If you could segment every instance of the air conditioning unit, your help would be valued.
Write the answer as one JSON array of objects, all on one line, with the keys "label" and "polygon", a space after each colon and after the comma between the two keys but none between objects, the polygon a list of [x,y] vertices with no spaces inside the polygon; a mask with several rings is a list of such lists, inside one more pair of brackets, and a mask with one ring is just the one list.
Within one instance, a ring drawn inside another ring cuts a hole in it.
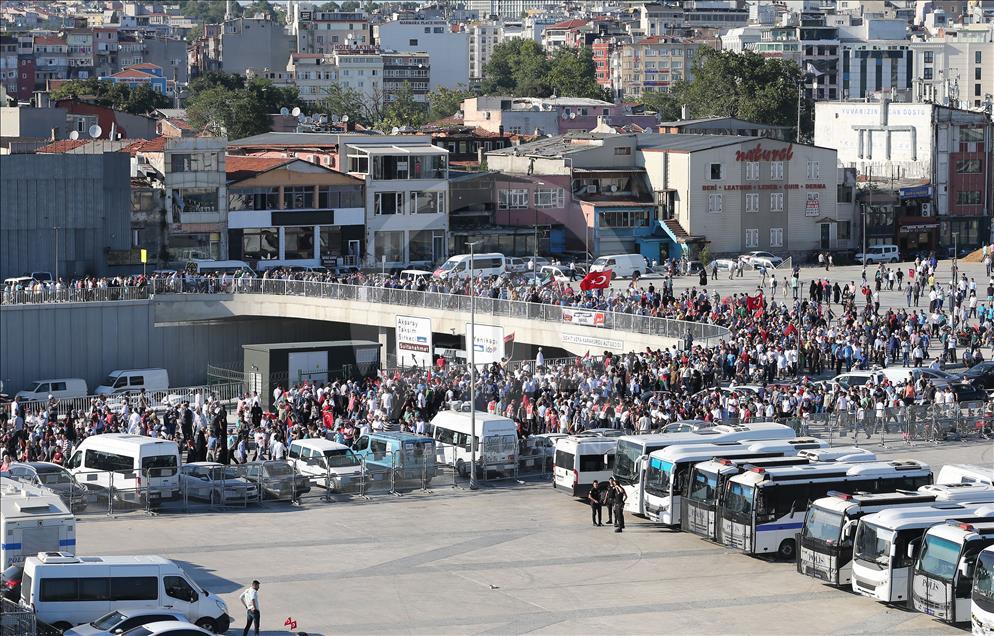
[{"label": "air conditioning unit", "polygon": [[929,201],[921,204],[921,216],[931,216],[932,212],[932,205]]},{"label": "air conditioning unit", "polygon": [[589,193],[596,193],[598,192],[598,188],[596,184],[591,184],[586,186],[586,192]]}]

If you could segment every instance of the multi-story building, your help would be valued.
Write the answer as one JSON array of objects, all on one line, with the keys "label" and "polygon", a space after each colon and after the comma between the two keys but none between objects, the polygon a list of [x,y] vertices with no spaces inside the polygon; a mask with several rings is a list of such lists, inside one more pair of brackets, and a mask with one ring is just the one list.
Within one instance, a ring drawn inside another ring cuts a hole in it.
[{"label": "multi-story building", "polygon": [[68,57],[68,45],[65,38],[50,36],[36,36],[34,40],[34,52],[36,63],[36,81],[44,87],[49,80],[56,80],[67,79],[69,66]]},{"label": "multi-story building", "polygon": [[571,19],[546,26],[542,32],[541,43],[548,52],[561,47],[577,48],[584,43],[584,33],[589,32],[591,21],[584,19]]},{"label": "multi-story building", "polygon": [[529,11],[536,11],[553,10],[557,8],[561,8],[562,4],[548,0],[464,0],[465,9],[477,12],[480,18],[495,17],[505,19],[517,19]]},{"label": "multi-story building", "polygon": [[125,68],[143,63],[144,59],[144,47],[142,42],[137,36],[129,34],[119,34],[118,43],[118,64],[120,68]]},{"label": "multi-story building", "polygon": [[332,57],[337,71],[337,83],[344,87],[358,91],[368,100],[375,102],[382,102],[384,98],[384,87],[383,82],[384,60],[380,50],[373,45],[351,46],[340,45]]},{"label": "multi-story building", "polygon": [[469,64],[469,34],[465,31],[454,31],[445,20],[394,20],[373,26],[376,43],[384,50],[426,52],[430,57],[432,72],[428,89],[433,90],[441,86],[448,88],[455,88],[461,85],[468,85],[470,77]]},{"label": "multi-story building", "polygon": [[17,51],[18,46],[16,37],[5,35],[0,35],[0,83],[8,95],[18,97],[19,95],[18,75],[19,69],[19,61]]},{"label": "multi-story building", "polygon": [[19,101],[27,101],[31,99],[36,86],[36,61],[33,54],[25,55],[21,53],[18,57],[17,91],[16,96]]},{"label": "multi-story building", "polygon": [[484,70],[490,59],[494,47],[502,41],[502,34],[503,28],[499,22],[476,22],[467,26],[469,37],[469,78],[471,82],[480,82],[483,78]]},{"label": "multi-story building", "polygon": [[637,99],[647,92],[668,92],[670,87],[674,82],[691,78],[690,73],[694,57],[701,44],[692,40],[668,36],[651,36],[623,46],[617,53],[620,57],[620,96],[626,99]]},{"label": "multi-story building", "polygon": [[806,92],[809,99],[839,99],[839,71],[838,66],[840,42],[838,28],[825,26],[823,19],[813,19],[807,24],[777,27],[762,28],[760,39],[750,47],[753,51],[765,57],[781,58],[795,62],[806,75]]},{"label": "multi-story building", "polygon": [[171,93],[170,84],[164,76],[163,69],[156,65],[148,63],[143,63],[127,67],[120,71],[111,75],[98,78],[103,81],[110,81],[116,84],[124,84],[134,89],[140,86],[147,85],[153,90],[165,95]]},{"label": "multi-story building", "polygon": [[71,79],[86,79],[92,76],[95,61],[94,48],[94,32],[90,29],[68,29],[64,35],[67,41],[69,73]]},{"label": "multi-story building", "polygon": [[941,37],[924,40],[913,40],[910,45],[914,61],[914,73],[912,81],[916,99],[925,100],[961,108],[981,110],[987,108],[994,93],[994,31],[994,24],[944,29]]},{"label": "multi-story building", "polygon": [[427,107],[431,73],[431,62],[430,57],[427,53],[419,52],[382,52],[382,59],[383,70],[382,83],[383,98],[385,103],[393,102],[398,92],[404,88],[404,83],[409,86],[413,94],[414,101],[423,104]]},{"label": "multi-story building", "polygon": [[207,25],[202,36],[191,45],[188,54],[191,74],[196,75],[212,71],[220,71],[242,75],[250,68],[258,71],[280,69],[285,67],[295,40],[280,23],[263,16],[226,19],[222,25]]},{"label": "multi-story building", "polygon": [[296,51],[303,53],[333,53],[336,47],[343,45],[371,45],[370,24],[363,12],[346,12],[340,11],[332,12],[301,9],[297,6],[296,10],[292,11],[288,27],[291,33],[296,39]]},{"label": "multi-story building", "polygon": [[630,44],[630,38],[614,36],[597,38],[592,45],[592,55],[595,66],[595,79],[599,85],[611,91],[612,97],[616,99],[621,99],[622,78],[621,73],[621,51],[626,44]]},{"label": "multi-story building", "polygon": [[94,27],[93,30],[94,74],[98,76],[108,75],[119,69],[119,30],[116,26]]}]

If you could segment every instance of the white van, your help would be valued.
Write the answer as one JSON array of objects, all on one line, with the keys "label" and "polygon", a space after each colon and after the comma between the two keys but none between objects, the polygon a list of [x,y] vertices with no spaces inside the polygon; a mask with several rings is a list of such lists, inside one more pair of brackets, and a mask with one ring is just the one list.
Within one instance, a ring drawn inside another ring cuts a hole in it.
[{"label": "white van", "polygon": [[57,399],[68,399],[88,396],[88,390],[85,380],[78,378],[59,378],[57,379],[32,380],[30,388],[18,392],[16,396],[24,400],[32,401],[47,400],[50,395]]},{"label": "white van", "polygon": [[20,604],[34,609],[37,619],[63,630],[92,621],[112,610],[167,609],[183,614],[198,626],[216,633],[226,633],[231,622],[226,603],[200,586],[171,560],[152,555],[118,556],[74,556],[70,553],[53,551],[26,558],[22,582]]},{"label": "white van", "polygon": [[240,272],[255,277],[256,273],[245,261],[238,260],[191,259],[186,265],[185,270],[192,273],[205,274],[216,274]]},{"label": "white van", "polygon": [[106,433],[85,438],[75,449],[67,466],[80,483],[90,489],[102,490],[120,500],[135,503],[143,502],[143,489],[151,501],[173,497],[179,493],[179,479],[178,472],[180,457],[177,443],[173,441],[123,433]]},{"label": "white van", "polygon": [[0,477],[0,565],[1,570],[10,566],[24,564],[25,558],[43,551],[75,550],[76,541],[75,528],[75,518],[60,497],[51,490],[36,484]]},{"label": "white van", "polygon": [[590,272],[596,272],[608,270],[612,271],[613,278],[623,278],[640,276],[648,271],[648,264],[644,256],[637,254],[622,254],[616,255],[603,256],[594,260],[590,268]]},{"label": "white van", "polygon": [[308,477],[311,482],[319,486],[325,486],[336,492],[342,492],[356,485],[361,476],[362,467],[359,459],[350,448],[342,444],[322,438],[292,440],[288,450],[288,462],[296,468],[297,472]]},{"label": "white van", "polygon": [[[475,415],[476,436],[479,441],[476,449],[477,475],[482,478],[493,475],[511,476],[515,474],[518,458],[517,426],[512,419],[484,412],[477,411]],[[437,462],[455,467],[459,475],[465,477],[470,475],[471,455],[471,412],[442,410],[432,420],[432,436],[436,441]]]},{"label": "white van", "polygon": [[[500,276],[506,272],[506,260],[505,255],[498,253],[473,254],[473,272],[474,276],[482,278],[493,276]],[[462,279],[471,277],[469,266],[470,254],[451,256],[447,261],[434,271],[434,276],[440,278],[458,278]]]},{"label": "white van", "polygon": [[895,245],[889,244],[869,246],[865,254],[859,251],[854,258],[856,264],[861,264],[865,262],[867,264],[890,263],[897,263],[900,259],[899,248]]},{"label": "white van", "polygon": [[594,481],[605,483],[612,477],[618,438],[592,437],[578,437],[572,436],[557,440],[555,457],[553,487],[569,493],[574,497],[586,497]]},{"label": "white van", "polygon": [[143,389],[148,392],[165,390],[169,388],[168,370],[160,368],[146,368],[141,369],[115,370],[110,372],[101,385],[97,386],[94,392],[98,395],[106,394],[137,393]]},{"label": "white van", "polygon": [[994,468],[968,464],[948,464],[941,468],[935,481],[936,484],[955,484],[994,485]]}]

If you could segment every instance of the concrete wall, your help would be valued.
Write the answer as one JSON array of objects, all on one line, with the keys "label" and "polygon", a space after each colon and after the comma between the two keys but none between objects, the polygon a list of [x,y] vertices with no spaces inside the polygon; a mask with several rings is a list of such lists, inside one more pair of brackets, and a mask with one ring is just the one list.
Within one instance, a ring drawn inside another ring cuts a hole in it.
[{"label": "concrete wall", "polygon": [[0,107],[0,137],[25,137],[50,138],[52,129],[56,128],[56,139],[65,139],[69,132],[66,108],[29,108],[7,107]]},{"label": "concrete wall", "polygon": [[198,385],[206,380],[206,367],[209,363],[225,366],[242,363],[244,344],[292,341],[331,340],[355,337],[377,340],[377,328],[300,320],[254,319],[218,321],[178,326],[154,326],[152,301],[4,306],[0,310],[0,376],[8,394],[23,389],[31,380],[62,377],[80,377],[85,379],[91,391],[114,369],[161,367],[168,369],[172,386]]}]

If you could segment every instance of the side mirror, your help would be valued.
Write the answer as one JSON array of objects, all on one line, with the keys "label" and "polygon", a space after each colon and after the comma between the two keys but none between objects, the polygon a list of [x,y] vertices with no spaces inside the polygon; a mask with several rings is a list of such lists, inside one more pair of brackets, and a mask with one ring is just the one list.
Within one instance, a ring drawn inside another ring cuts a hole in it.
[{"label": "side mirror", "polygon": [[965,559],[961,559],[958,565],[958,571],[961,577],[967,579],[971,578],[972,574],[972,569],[969,562]]},{"label": "side mirror", "polygon": [[909,560],[915,558],[916,548],[916,543],[912,540],[907,547],[906,554]]},{"label": "side mirror", "polygon": [[857,520],[848,520],[843,527],[841,537],[843,541],[847,540],[851,538],[854,532],[857,525]]},{"label": "side mirror", "polygon": [[889,553],[892,559],[896,556],[897,549],[895,544],[891,542],[890,546]]}]

